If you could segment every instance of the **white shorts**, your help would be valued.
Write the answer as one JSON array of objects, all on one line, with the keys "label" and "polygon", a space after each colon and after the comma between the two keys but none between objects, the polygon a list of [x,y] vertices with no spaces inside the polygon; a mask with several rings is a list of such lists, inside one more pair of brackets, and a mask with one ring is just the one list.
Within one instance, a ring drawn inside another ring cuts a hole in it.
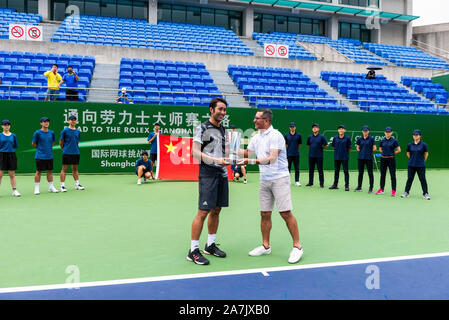
[{"label": "white shorts", "polygon": [[274,203],[275,201],[278,212],[284,212],[293,210],[292,209],[291,192],[290,185],[290,176],[285,177],[273,180],[261,180],[260,183],[259,198],[260,196],[260,211],[273,211]]}]

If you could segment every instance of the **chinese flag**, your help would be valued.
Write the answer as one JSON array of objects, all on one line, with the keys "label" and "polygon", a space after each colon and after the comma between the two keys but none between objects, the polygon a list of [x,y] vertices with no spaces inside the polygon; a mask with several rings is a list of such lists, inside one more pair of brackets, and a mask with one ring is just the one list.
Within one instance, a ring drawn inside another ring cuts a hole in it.
[{"label": "chinese flag", "polygon": [[[199,163],[197,159],[193,158],[191,153],[193,141],[193,138],[178,137],[159,134],[158,144],[158,163],[156,176],[160,179],[179,180],[194,181],[198,181],[199,167]],[[232,171],[229,164],[227,167],[228,175],[228,180],[232,180]]]}]

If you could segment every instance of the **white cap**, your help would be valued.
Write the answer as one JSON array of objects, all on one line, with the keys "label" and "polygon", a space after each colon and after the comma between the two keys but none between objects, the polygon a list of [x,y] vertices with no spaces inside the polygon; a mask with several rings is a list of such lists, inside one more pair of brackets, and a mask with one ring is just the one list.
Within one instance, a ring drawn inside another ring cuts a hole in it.
[{"label": "white cap", "polygon": [[120,90],[123,92],[127,91],[126,90],[126,87],[124,87]]}]

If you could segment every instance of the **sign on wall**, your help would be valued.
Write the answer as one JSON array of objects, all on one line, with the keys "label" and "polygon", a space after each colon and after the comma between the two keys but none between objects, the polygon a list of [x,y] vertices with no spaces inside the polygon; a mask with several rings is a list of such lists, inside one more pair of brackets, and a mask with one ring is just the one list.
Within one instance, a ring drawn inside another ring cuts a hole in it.
[{"label": "sign on wall", "polygon": [[265,43],[264,46],[264,56],[266,57],[287,58],[289,57],[289,45],[279,44]]},{"label": "sign on wall", "polygon": [[9,24],[9,39],[12,40],[20,40],[39,41],[43,41],[43,33],[42,26],[29,25],[15,24]]}]

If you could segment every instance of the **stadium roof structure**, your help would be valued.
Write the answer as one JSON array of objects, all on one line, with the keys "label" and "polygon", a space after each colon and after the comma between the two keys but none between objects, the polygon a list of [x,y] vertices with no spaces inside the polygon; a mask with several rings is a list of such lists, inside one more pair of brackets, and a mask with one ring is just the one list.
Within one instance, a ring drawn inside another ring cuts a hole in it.
[{"label": "stadium roof structure", "polygon": [[321,4],[302,1],[286,0],[227,0],[234,2],[244,2],[250,4],[256,4],[269,5],[275,7],[285,7],[330,13],[343,13],[361,17],[374,16],[378,16],[379,18],[410,22],[420,17],[416,16],[394,13],[381,11],[369,8],[359,8],[347,6],[328,4]]}]

